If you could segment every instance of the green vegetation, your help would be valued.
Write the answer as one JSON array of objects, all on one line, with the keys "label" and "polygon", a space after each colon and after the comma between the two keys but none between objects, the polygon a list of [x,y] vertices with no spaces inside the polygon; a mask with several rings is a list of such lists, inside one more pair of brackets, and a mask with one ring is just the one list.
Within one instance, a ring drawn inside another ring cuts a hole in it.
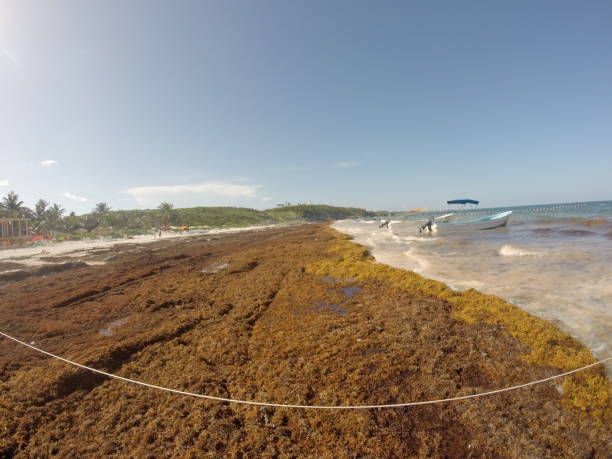
[{"label": "green vegetation", "polygon": [[324,205],[311,205],[301,204],[303,205],[282,206],[264,211],[275,220],[279,222],[308,221],[321,221],[334,220],[348,218],[359,218],[375,216],[375,213],[367,211],[364,209],[348,207],[339,207]]},{"label": "green vegetation", "polygon": [[13,190],[4,197],[0,203],[0,213],[4,216],[10,218],[19,218],[26,212],[26,208],[23,205],[23,201],[20,201],[18,196]]},{"label": "green vegetation", "polygon": [[133,235],[146,233],[163,226],[180,226],[217,228],[238,227],[313,221],[323,221],[350,218],[372,217],[377,214],[358,208],[338,207],[326,205],[288,205],[262,211],[248,208],[234,207],[199,207],[176,209],[170,202],[162,202],[156,209],[136,210],[112,210],[108,204],[103,202],[97,203],[91,213],[78,216],[72,214],[64,216],[65,210],[58,204],[51,204],[41,198],[36,204],[34,210],[25,207],[17,194],[11,191],[0,203],[0,216],[31,218],[33,232],[51,234],[57,239],[79,239],[85,237],[128,237]]},{"label": "green vegetation", "polygon": [[107,223],[108,216],[111,210],[111,208],[107,203],[101,202],[97,203],[92,213],[96,217],[96,221],[101,225]]},{"label": "green vegetation", "polygon": [[176,214],[174,210],[174,206],[168,202],[163,202],[157,207],[160,212],[162,221],[165,226],[170,225],[176,218]]},{"label": "green vegetation", "polygon": [[322,221],[346,218],[373,216],[374,214],[363,209],[338,207],[323,205],[301,205],[282,207],[261,211],[249,208],[235,207],[197,207],[176,209],[169,202],[164,202],[156,209],[120,211],[111,211],[108,215],[108,224],[115,229],[133,229],[140,228],[147,229],[162,226],[212,227],[216,228],[249,226],[312,221]]},{"label": "green vegetation", "polygon": [[190,224],[194,226],[226,227],[245,226],[272,224],[277,222],[272,219],[264,212],[253,209],[234,207],[196,207],[192,208],[177,209],[177,225],[184,225]]}]

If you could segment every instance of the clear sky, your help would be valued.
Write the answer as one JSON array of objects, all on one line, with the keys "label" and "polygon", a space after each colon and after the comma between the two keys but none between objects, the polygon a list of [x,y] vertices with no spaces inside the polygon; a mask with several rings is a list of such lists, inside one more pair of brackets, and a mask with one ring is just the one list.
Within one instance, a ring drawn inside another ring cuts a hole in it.
[{"label": "clear sky", "polygon": [[178,206],[231,205],[265,208],[284,201],[325,203],[381,209],[440,208],[448,198],[475,198],[485,207],[551,202],[612,199],[612,1],[400,1],[230,0],[208,1],[98,0],[0,0],[0,195],[15,189],[29,206],[41,197],[83,214],[101,200],[118,209],[155,207],[164,199]]}]

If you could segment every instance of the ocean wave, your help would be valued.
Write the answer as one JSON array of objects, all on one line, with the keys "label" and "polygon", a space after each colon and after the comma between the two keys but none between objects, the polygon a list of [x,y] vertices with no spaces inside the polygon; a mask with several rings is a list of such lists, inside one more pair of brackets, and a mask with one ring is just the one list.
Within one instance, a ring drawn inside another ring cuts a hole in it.
[{"label": "ocean wave", "polygon": [[498,253],[502,256],[535,256],[539,254],[536,252],[525,250],[514,246],[508,245],[504,245],[499,249]]},{"label": "ocean wave", "polygon": [[409,250],[403,252],[405,256],[411,259],[415,262],[416,262],[417,266],[414,267],[413,270],[418,273],[422,273],[425,268],[426,268],[428,264],[426,259],[423,257],[415,254],[414,248],[410,248]]},{"label": "ocean wave", "polygon": [[438,240],[441,239],[436,237],[422,236],[399,236],[402,240],[410,242],[410,241],[429,242],[433,242]]}]

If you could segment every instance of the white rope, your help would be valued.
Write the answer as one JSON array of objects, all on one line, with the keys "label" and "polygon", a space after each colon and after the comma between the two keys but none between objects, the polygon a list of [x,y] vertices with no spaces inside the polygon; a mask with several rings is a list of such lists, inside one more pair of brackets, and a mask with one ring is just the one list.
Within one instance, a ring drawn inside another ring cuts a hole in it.
[{"label": "white rope", "polygon": [[308,405],[286,404],[240,400],[188,392],[147,383],[123,377],[92,368],[64,358],[60,357],[19,340],[0,331],[0,334],[6,338],[41,353],[74,366],[112,378],[138,385],[158,390],[199,398],[223,402],[250,405],[270,407],[304,409],[331,409],[340,410],[361,409],[394,408],[423,405],[463,400],[491,395],[514,390],[542,383],[566,376],[601,364],[607,361],[612,360],[612,356],[602,360],[571,371],[532,382],[496,390],[475,394],[449,398],[425,401],[390,404],[370,405],[341,406],[325,405]]}]

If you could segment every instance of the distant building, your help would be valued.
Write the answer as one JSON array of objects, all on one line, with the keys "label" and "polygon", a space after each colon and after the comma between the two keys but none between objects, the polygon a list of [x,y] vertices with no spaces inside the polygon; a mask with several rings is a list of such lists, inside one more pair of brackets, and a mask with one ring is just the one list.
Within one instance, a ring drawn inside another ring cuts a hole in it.
[{"label": "distant building", "polygon": [[13,247],[20,247],[26,245],[31,241],[30,224],[30,220],[22,218],[0,218],[0,248]]}]

